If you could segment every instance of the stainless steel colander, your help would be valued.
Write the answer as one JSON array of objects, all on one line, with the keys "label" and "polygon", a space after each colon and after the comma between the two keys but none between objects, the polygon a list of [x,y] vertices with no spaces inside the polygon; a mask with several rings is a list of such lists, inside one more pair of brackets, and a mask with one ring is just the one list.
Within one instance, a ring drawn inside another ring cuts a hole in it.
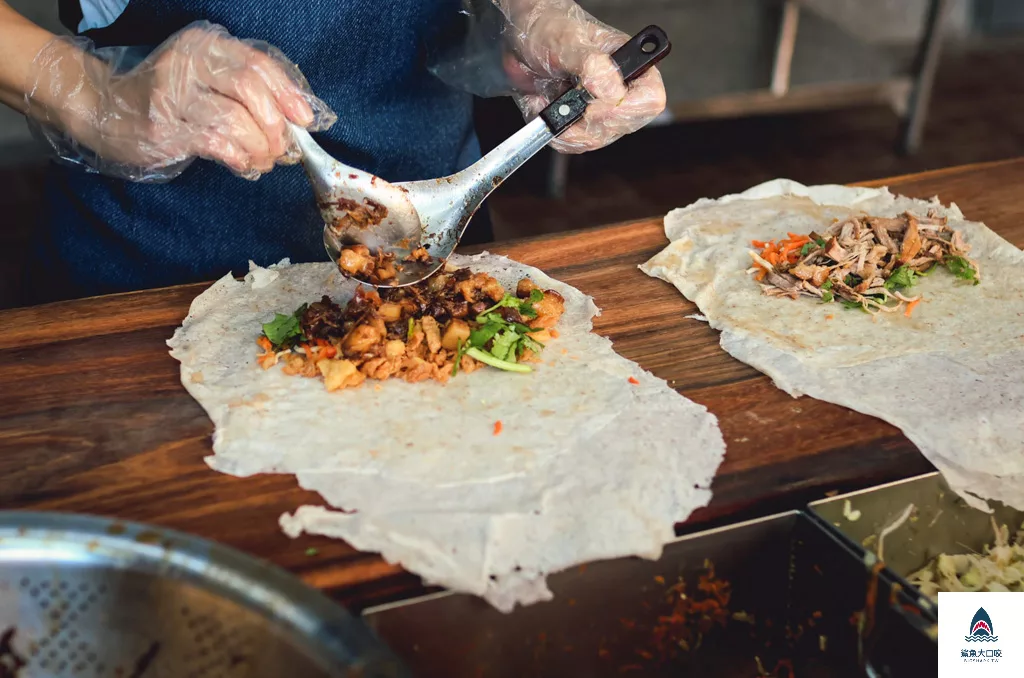
[{"label": "stainless steel colander", "polygon": [[181,533],[89,516],[54,513],[0,512],[0,678],[81,677],[141,678],[315,678],[330,676],[382,677],[407,675],[391,654],[359,621],[315,590],[280,569],[223,546]]}]

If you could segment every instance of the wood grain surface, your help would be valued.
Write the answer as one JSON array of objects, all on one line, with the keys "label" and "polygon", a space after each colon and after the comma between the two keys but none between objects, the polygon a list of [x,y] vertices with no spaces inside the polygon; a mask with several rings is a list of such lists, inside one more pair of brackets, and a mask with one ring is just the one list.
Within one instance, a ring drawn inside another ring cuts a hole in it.
[{"label": "wood grain surface", "polygon": [[[371,554],[360,554],[341,542],[311,536],[291,541],[278,529],[278,516],[304,503],[321,503],[318,496],[299,489],[292,477],[269,475],[238,479],[210,471],[202,459],[211,452],[212,423],[179,383],[178,363],[169,356],[165,343],[205,285],[192,285],[0,312],[0,508],[83,512],[146,522],[214,539],[275,562],[354,609],[422,592],[419,579]],[[696,311],[673,287],[642,274],[636,267],[666,245],[660,218],[644,221],[497,245],[488,248],[537,267],[593,296],[603,311],[594,324],[596,331],[612,339],[617,351],[672,384],[682,394],[708,407],[718,417],[729,451],[714,483],[714,501],[679,528],[684,531],[798,506],[831,490],[850,490],[930,471],[931,467],[897,429],[873,418],[809,398],[793,399],[772,386],[769,379],[720,350],[716,331],[683,316]],[[910,196],[956,202],[970,219],[982,221],[1018,246],[1024,246],[1024,159],[870,182]]]}]

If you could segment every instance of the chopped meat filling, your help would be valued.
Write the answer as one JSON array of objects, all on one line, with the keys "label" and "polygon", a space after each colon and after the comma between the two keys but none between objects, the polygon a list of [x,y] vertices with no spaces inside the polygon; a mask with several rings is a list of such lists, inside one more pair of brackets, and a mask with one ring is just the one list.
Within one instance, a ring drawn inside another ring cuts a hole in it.
[{"label": "chopped meat filling", "polygon": [[338,264],[342,271],[352,278],[372,284],[383,284],[397,277],[397,269],[395,263],[395,254],[379,250],[374,254],[364,245],[355,245],[342,249],[339,257]]},{"label": "chopped meat filling", "polygon": [[363,229],[380,224],[388,216],[388,208],[370,199],[365,199],[362,204],[348,198],[341,198],[324,206],[345,213],[332,225],[338,232],[351,228]]},{"label": "chopped meat filling", "polygon": [[[552,290],[542,290],[527,278],[519,282],[516,295],[507,295],[499,281],[487,274],[447,266],[442,272],[416,285],[378,290],[360,287],[344,307],[325,296],[319,301],[304,306],[291,316],[277,315],[274,321],[264,324],[264,331],[257,342],[263,351],[257,361],[266,370],[280,363],[287,374],[312,378],[322,376],[328,392],[362,385],[366,379],[379,380],[398,378],[411,383],[432,379],[444,383],[460,370],[469,373],[485,365],[520,373],[532,370],[522,363],[533,361],[546,342],[558,335],[552,331],[565,309],[563,296]],[[351,256],[373,261],[366,249],[350,248]]]}]

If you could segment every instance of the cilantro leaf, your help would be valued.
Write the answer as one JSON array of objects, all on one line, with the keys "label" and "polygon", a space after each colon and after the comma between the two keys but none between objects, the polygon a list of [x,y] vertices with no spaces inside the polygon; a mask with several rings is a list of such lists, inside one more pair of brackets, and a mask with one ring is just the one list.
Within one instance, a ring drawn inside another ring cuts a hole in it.
[{"label": "cilantro leaf", "polygon": [[826,279],[826,281],[821,285],[821,289],[825,291],[828,291],[832,289],[834,284],[832,279]]},{"label": "cilantro leaf", "polygon": [[534,289],[530,291],[529,301],[532,303],[537,303],[543,300],[545,294],[539,289]]},{"label": "cilantro leaf", "polygon": [[297,338],[304,338],[300,322],[301,317],[305,312],[308,305],[304,304],[291,315],[275,314],[275,318],[267,323],[263,324],[263,333],[274,346],[281,346],[290,340]]},{"label": "cilantro leaf", "polygon": [[890,290],[906,288],[911,287],[915,282],[916,272],[903,264],[894,271],[884,284],[885,289]]},{"label": "cilantro leaf", "polygon": [[823,303],[831,303],[834,299],[834,294],[830,291],[825,290],[823,293],[821,298]]},{"label": "cilantro leaf", "polygon": [[800,252],[800,256],[803,257],[807,256],[812,249],[816,246],[815,243],[808,242],[801,248]]},{"label": "cilantro leaf", "polygon": [[961,279],[972,281],[976,284],[980,283],[976,270],[972,264],[968,260],[963,257],[950,257],[945,263],[952,274]]},{"label": "cilantro leaf", "polygon": [[827,244],[825,240],[821,238],[817,238],[815,241],[819,247],[824,248],[825,248]]},{"label": "cilantro leaf", "polygon": [[513,362],[515,357],[514,348],[521,338],[516,332],[510,329],[505,329],[494,336],[490,353],[499,360],[508,360],[511,355]]},{"label": "cilantro leaf", "polygon": [[524,335],[521,344],[524,350],[531,350],[536,354],[543,350],[544,346],[541,342],[539,342],[527,335]]},{"label": "cilantro leaf", "polygon": [[851,309],[859,309],[863,308],[862,304],[859,302],[850,301],[845,299],[840,299],[840,301],[844,307]]},{"label": "cilantro leaf", "polygon": [[527,318],[536,318],[538,314],[531,303],[527,301],[523,301],[519,307],[519,311],[521,315]]},{"label": "cilantro leaf", "polygon": [[519,308],[521,302],[517,297],[510,295],[505,295],[501,301],[479,314],[477,320],[480,321],[480,317],[491,314],[498,309],[504,307]]},{"label": "cilantro leaf", "polygon": [[482,325],[495,323],[500,324],[505,324],[505,320],[495,313],[483,313],[478,315],[475,322]]},{"label": "cilantro leaf", "polygon": [[488,322],[479,328],[471,332],[468,343],[472,346],[480,348],[484,348],[487,343],[504,327],[503,323],[497,322]]},{"label": "cilantro leaf", "polygon": [[848,287],[854,287],[863,281],[857,276],[853,274],[849,274],[845,277],[844,282]]}]

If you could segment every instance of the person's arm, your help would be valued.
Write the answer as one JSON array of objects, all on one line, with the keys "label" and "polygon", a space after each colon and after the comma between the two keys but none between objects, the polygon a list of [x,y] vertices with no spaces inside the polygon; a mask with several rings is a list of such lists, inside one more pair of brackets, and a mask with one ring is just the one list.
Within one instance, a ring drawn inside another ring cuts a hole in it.
[{"label": "person's arm", "polygon": [[4,1],[0,2],[0,101],[26,113],[34,123],[34,130],[46,139],[58,157],[105,174],[138,181],[163,181],[178,175],[196,156],[218,161],[245,178],[255,179],[278,163],[294,162],[297,157],[287,121],[315,129],[327,128],[336,120],[329,108],[312,94],[298,69],[271,46],[232,38],[223,28],[200,21],[172,36],[136,66],[127,47],[96,50],[85,38],[56,37],[16,14]]},{"label": "person's arm", "polygon": [[20,112],[25,112],[25,84],[29,81],[33,59],[47,43],[56,36],[29,21],[13,10],[4,0],[0,0],[0,102]]},{"label": "person's arm", "polygon": [[580,153],[600,148],[642,127],[659,115],[666,106],[666,94],[660,73],[653,67],[627,87],[610,54],[629,40],[629,36],[596,20],[572,0],[491,0],[505,15],[509,25],[505,36],[513,52],[506,61],[506,72],[519,91],[515,98],[525,117],[535,116],[563,92],[568,82],[576,78],[595,99],[589,106],[584,118],[551,144],[557,150],[568,153]]}]

